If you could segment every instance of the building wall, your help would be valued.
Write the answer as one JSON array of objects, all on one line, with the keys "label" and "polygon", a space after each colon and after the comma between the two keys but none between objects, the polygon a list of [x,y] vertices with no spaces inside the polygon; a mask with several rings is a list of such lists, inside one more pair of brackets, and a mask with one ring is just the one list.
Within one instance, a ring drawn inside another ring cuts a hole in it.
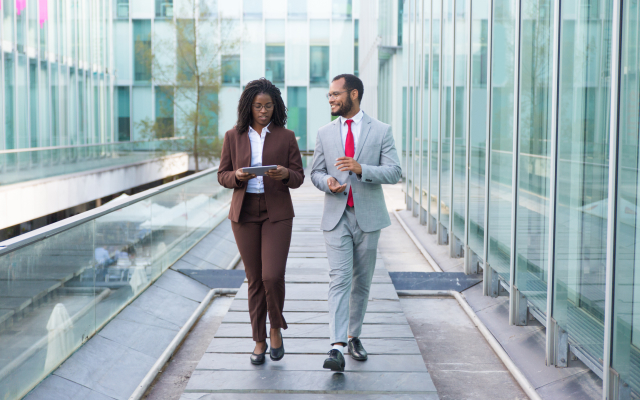
[{"label": "building wall", "polygon": [[[242,89],[249,81],[263,77],[271,78],[281,90],[283,98],[292,112],[288,127],[295,130],[302,150],[313,149],[317,130],[331,121],[330,111],[325,97],[332,77],[342,73],[354,73],[357,65],[356,54],[355,30],[359,16],[359,0],[248,0],[229,2],[207,0],[214,19],[220,26],[219,38],[240,39],[238,49],[226,49],[218,61],[223,65],[240,65],[226,70],[226,75],[218,94],[218,135],[222,134],[233,127],[237,118],[237,105]],[[139,82],[132,78],[135,62],[132,55],[134,45],[135,25],[147,20],[154,34],[152,41],[167,34],[168,30],[157,26],[172,18],[177,18],[182,5],[174,1],[172,16],[161,15],[165,10],[157,11],[153,2],[143,6],[144,0],[114,0],[122,7],[119,15],[117,7],[114,13],[115,35],[118,41],[114,48],[117,91],[133,96],[128,109],[117,106],[123,113],[122,121],[126,121],[126,116],[130,114],[130,140],[139,139],[138,124],[145,118],[152,120],[159,118],[151,105],[156,103],[154,81]],[[170,54],[164,54],[167,64],[175,63]],[[375,105],[370,114],[376,115]],[[128,139],[125,132],[120,139]],[[306,104],[299,104],[304,97]]]},{"label": "building wall", "polygon": [[0,77],[0,150],[113,142],[112,115],[113,62],[111,50],[113,37],[110,0],[67,0],[63,1],[43,0],[11,1],[2,1],[0,24],[1,51]]}]

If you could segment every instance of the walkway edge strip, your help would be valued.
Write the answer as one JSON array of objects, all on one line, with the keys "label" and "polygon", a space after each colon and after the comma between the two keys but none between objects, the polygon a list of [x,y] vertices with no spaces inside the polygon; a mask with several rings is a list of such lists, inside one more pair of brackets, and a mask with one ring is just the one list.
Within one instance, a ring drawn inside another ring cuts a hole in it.
[{"label": "walkway edge strip", "polygon": [[235,268],[241,259],[241,256],[239,252],[232,260],[229,264],[229,265],[224,269],[229,270],[235,269]]},{"label": "walkway edge strip", "polygon": [[174,353],[177,348],[187,335],[204,310],[215,297],[228,294],[236,294],[239,290],[235,288],[220,288],[210,290],[197,308],[192,314],[188,320],[155,363],[129,398],[129,400],[137,400],[141,399],[156,377],[166,363]]},{"label": "walkway edge strip", "polygon": [[436,262],[422,245],[409,228],[403,220],[398,214],[396,210],[392,210],[395,217],[409,236],[415,245],[419,250],[434,270],[436,272],[444,272],[439,266],[437,262]]},{"label": "walkway edge strip", "polygon": [[490,332],[468,304],[463,294],[456,291],[446,290],[397,290],[398,296],[422,296],[437,297],[446,296],[455,298],[459,304],[478,329],[488,343],[501,360],[529,398],[532,400],[542,400],[531,383],[514,363],[504,349]]}]

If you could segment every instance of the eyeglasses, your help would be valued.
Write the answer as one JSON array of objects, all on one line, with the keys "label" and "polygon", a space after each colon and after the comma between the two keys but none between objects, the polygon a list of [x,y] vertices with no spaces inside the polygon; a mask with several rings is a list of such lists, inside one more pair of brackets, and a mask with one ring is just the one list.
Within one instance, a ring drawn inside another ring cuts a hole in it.
[{"label": "eyeglasses", "polygon": [[268,111],[272,109],[273,108],[273,104],[271,103],[269,103],[265,105],[259,104],[253,104],[253,108],[257,111],[259,111],[263,108]]},{"label": "eyeglasses", "polygon": [[347,90],[340,92],[327,93],[326,96],[327,99],[330,100],[333,98],[333,99],[337,99],[338,96],[343,93],[351,91],[355,89],[349,89],[351,90]]}]

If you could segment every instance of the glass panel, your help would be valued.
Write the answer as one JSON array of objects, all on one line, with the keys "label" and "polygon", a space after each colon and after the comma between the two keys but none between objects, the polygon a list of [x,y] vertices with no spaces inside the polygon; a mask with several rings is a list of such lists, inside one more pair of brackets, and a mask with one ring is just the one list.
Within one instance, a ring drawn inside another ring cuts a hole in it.
[{"label": "glass panel", "polygon": [[551,106],[551,86],[553,35],[553,2],[549,0],[537,0],[532,2],[526,2],[522,5],[519,116],[519,148],[517,223],[516,236],[516,286],[541,312],[546,313],[547,273],[548,256],[549,198]]},{"label": "glass panel", "polygon": [[452,74],[453,52],[453,24],[454,0],[443,0],[443,27],[442,50],[443,62],[442,101],[441,116],[442,120],[441,127],[441,138],[440,183],[440,224],[445,227],[449,234],[449,218],[451,195],[451,173],[450,169],[451,151],[452,83],[453,78]]},{"label": "glass panel", "polygon": [[280,46],[266,45],[266,66],[265,77],[273,83],[277,85],[283,85],[285,76],[284,66],[285,48],[284,46]]},{"label": "glass panel", "polygon": [[155,3],[156,17],[165,17],[169,18],[173,17],[173,13],[174,9],[173,4],[173,0],[155,0]]},{"label": "glass panel", "polygon": [[452,201],[453,211],[453,233],[460,241],[464,240],[465,218],[466,174],[466,147],[467,109],[466,105],[467,97],[467,75],[468,69],[467,58],[469,33],[467,23],[467,17],[468,4],[467,0],[455,0],[456,4],[455,67],[455,113],[453,145],[454,149],[453,197]]},{"label": "glass panel", "polygon": [[287,81],[288,85],[295,85],[300,86],[308,84],[309,76],[309,29],[307,21],[293,21],[289,20],[286,26],[286,33],[285,66],[287,73]]},{"label": "glass panel", "polygon": [[223,85],[224,84],[239,85],[240,79],[240,55],[229,55],[227,56],[222,56]]},{"label": "glass panel", "polygon": [[130,98],[129,87],[117,87],[117,108],[117,121],[118,137],[118,141],[128,141],[131,139],[130,134]]},{"label": "glass panel", "polygon": [[129,17],[129,0],[117,0],[116,3],[116,17],[119,18],[123,18],[128,19]]},{"label": "glass panel", "polygon": [[85,74],[81,69],[78,75],[77,87],[78,95],[78,106],[77,110],[78,116],[78,130],[79,144],[87,144],[86,117],[86,106],[85,101],[86,97],[84,79],[85,81]]},{"label": "glass panel", "polygon": [[174,86],[156,86],[155,97],[156,101],[155,108],[156,122],[158,129],[155,136],[159,138],[166,138],[174,136]]},{"label": "glass panel", "polygon": [[50,98],[49,100],[50,93],[50,89],[48,69],[48,65],[46,61],[42,61],[40,64],[39,93],[40,91],[39,102],[39,110],[40,116],[39,121],[40,139],[39,146],[44,147],[49,146],[51,137],[50,124]]},{"label": "glass panel", "polygon": [[37,34],[38,24],[37,11],[38,13],[37,4],[37,0],[28,0],[29,25],[28,28],[28,45],[34,52],[37,48]]},{"label": "glass panel", "polygon": [[353,73],[354,59],[354,51],[353,24],[351,20],[340,20],[336,21],[334,20],[331,25],[330,67],[331,77],[344,73]]},{"label": "glass panel", "polygon": [[243,12],[245,20],[250,19],[262,19],[262,15],[263,7],[262,0],[243,0]]},{"label": "glass panel", "polygon": [[429,211],[432,218],[437,222],[438,214],[438,183],[439,161],[438,157],[439,135],[440,105],[440,55],[441,43],[440,39],[441,11],[441,2],[438,0],[432,2],[432,50],[433,54],[430,66],[432,81],[432,88],[430,97],[431,115],[430,127],[431,133],[430,142],[431,140],[430,185],[430,192]]},{"label": "glass panel", "polygon": [[68,98],[68,82],[69,78],[68,73],[68,67],[64,65],[60,65],[59,86],[59,121],[60,125],[59,129],[60,145],[69,145],[69,133],[67,124],[68,122],[68,114],[67,116],[68,106],[67,102]]},{"label": "glass panel", "polygon": [[310,46],[310,86],[324,86],[328,85],[330,79],[329,74],[329,46]]},{"label": "glass panel", "polygon": [[568,332],[570,342],[598,360],[603,358],[604,331],[605,267],[607,233],[610,81],[611,16],[613,0],[605,1],[585,0],[579,3],[562,3],[561,20],[559,118],[558,136],[556,218],[554,274],[554,293],[553,316],[560,326]]},{"label": "glass panel", "polygon": [[12,252],[0,256],[0,374],[0,396],[4,399],[22,398],[28,391],[49,374],[96,332],[96,328],[110,320],[141,293],[181,256],[228,216],[226,205],[233,192],[218,186],[216,170],[206,174],[148,198],[33,243]]},{"label": "glass panel", "polygon": [[[420,191],[420,157],[419,153],[420,149],[420,138],[421,134],[420,123],[421,116],[420,81],[420,74],[422,54],[421,42],[422,28],[421,22],[422,20],[422,1],[416,1],[415,4],[414,20],[412,22],[415,29],[412,47],[412,75],[413,105],[412,109],[413,117],[413,124],[411,149],[412,165],[412,183],[413,191],[410,193],[415,202],[414,206],[419,203]],[[417,207],[415,213],[419,212]]]},{"label": "glass panel", "polygon": [[354,75],[359,76],[359,20],[355,18],[354,23]]},{"label": "glass panel", "polygon": [[3,24],[2,23],[3,30],[2,41],[9,43],[13,43],[14,33],[14,25],[13,20],[15,0],[2,0],[2,4]]},{"label": "glass panel", "polygon": [[430,46],[431,26],[430,22],[431,14],[431,0],[425,0],[422,21],[424,25],[424,34],[423,41],[424,45],[422,50],[423,54],[423,71],[424,77],[421,92],[422,101],[421,112],[423,116],[422,131],[422,152],[420,156],[422,159],[422,181],[420,184],[422,192],[418,194],[422,196],[422,206],[425,210],[429,210],[429,198],[426,196],[429,189],[429,142],[429,131],[430,123],[429,118],[430,95],[429,91],[430,69],[431,62],[430,55]]},{"label": "glass panel", "polygon": [[14,104],[15,100],[14,95],[15,94],[14,59],[12,53],[5,53],[4,66],[5,92],[4,96],[5,102],[5,149],[11,149],[15,148],[15,137],[16,129],[14,109]]},{"label": "glass panel", "polygon": [[307,2],[302,0],[288,0],[288,16],[291,20],[292,18],[296,19],[307,19]]},{"label": "glass panel", "polygon": [[241,64],[242,74],[242,84],[245,85],[250,81],[263,77],[265,72],[264,68],[265,64],[264,53],[264,27],[262,21],[252,20],[244,21],[244,30],[242,40]]},{"label": "glass panel", "polygon": [[406,63],[403,67],[408,71],[407,80],[407,92],[406,107],[408,118],[406,125],[407,137],[404,138],[406,159],[406,165],[407,195],[413,200],[414,192],[413,170],[414,166],[413,147],[415,121],[414,104],[414,85],[416,49],[415,46],[416,41],[415,8],[418,0],[409,0],[407,7],[407,16],[408,18],[406,26],[408,31],[406,38],[405,51],[407,52],[406,59]]},{"label": "glass panel", "polygon": [[149,82],[151,79],[151,20],[133,20],[134,62],[134,78],[136,82]]},{"label": "glass panel", "polygon": [[624,1],[621,55],[620,106],[617,197],[615,260],[614,269],[613,341],[612,366],[619,374],[622,381],[628,384],[636,397],[640,391],[640,276],[638,266],[640,262],[640,222],[638,218],[638,203],[640,199],[640,120],[639,116],[640,86],[640,63],[638,51],[640,35],[640,8],[637,0]]},{"label": "glass panel", "polygon": [[16,141],[18,148],[24,148],[29,147],[28,115],[29,111],[28,96],[28,70],[27,59],[25,55],[18,55],[18,72],[17,76],[18,80],[17,85],[17,115],[18,125]]},{"label": "glass panel", "polygon": [[352,0],[333,0],[333,19],[352,19]]},{"label": "glass panel", "polygon": [[469,231],[468,244],[471,250],[480,258],[484,257],[484,240],[485,174],[486,144],[487,91],[488,65],[488,31],[489,5],[488,0],[477,0],[472,2],[472,65],[470,91],[471,100],[470,111],[470,139],[471,147],[470,151],[469,190]]},{"label": "glass panel", "polygon": [[30,147],[38,147],[38,75],[37,62],[34,60],[30,60],[29,67],[29,92],[30,100],[29,98],[30,118]]},{"label": "glass panel", "polygon": [[514,100],[514,74],[515,58],[514,51],[515,29],[515,0],[494,0],[492,88],[490,165],[489,198],[490,209],[487,223],[489,236],[488,263],[496,271],[508,282],[510,270],[512,171]]},{"label": "glass panel", "polygon": [[298,139],[298,145],[301,150],[305,150],[311,146],[312,148],[316,143],[307,144],[307,87],[287,87],[287,106],[288,110],[287,121],[287,128],[293,131]]}]

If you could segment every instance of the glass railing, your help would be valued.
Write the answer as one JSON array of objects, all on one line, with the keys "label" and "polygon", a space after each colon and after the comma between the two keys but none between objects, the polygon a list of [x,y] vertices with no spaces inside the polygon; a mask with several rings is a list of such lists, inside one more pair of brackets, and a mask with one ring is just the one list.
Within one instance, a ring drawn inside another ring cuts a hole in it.
[{"label": "glass railing", "polygon": [[98,208],[0,243],[0,399],[21,398],[94,334],[227,216],[231,191],[219,186],[216,167],[123,199],[116,199]]},{"label": "glass railing", "polygon": [[9,150],[0,150],[0,185],[6,185],[62,175],[137,163],[151,160],[160,157],[185,151],[187,143],[185,138],[170,138],[147,141],[120,142],[103,144],[27,149]]}]

